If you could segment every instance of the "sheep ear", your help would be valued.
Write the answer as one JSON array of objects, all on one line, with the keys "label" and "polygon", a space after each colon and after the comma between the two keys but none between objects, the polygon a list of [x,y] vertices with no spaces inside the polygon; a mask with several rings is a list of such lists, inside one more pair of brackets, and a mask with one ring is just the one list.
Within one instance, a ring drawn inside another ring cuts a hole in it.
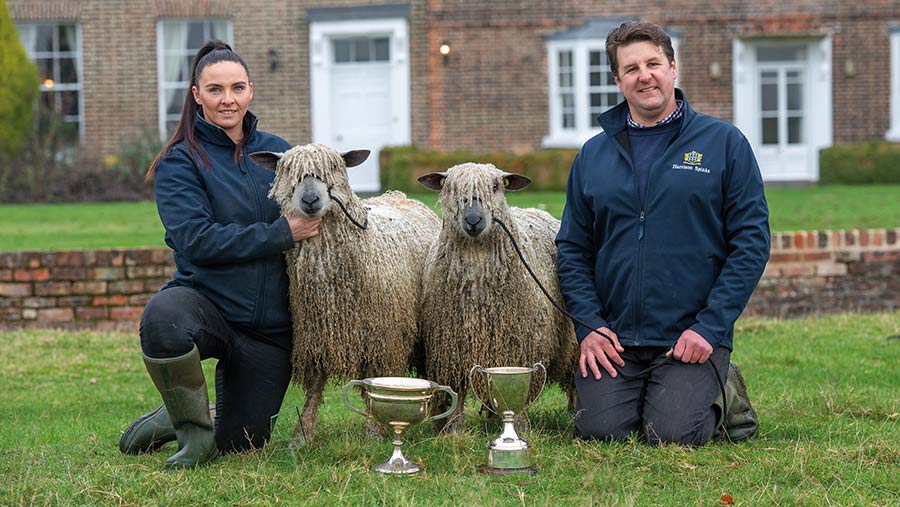
[{"label": "sheep ear", "polygon": [[506,190],[515,191],[523,189],[532,183],[531,179],[522,175],[514,173],[503,173],[503,180]]},{"label": "sheep ear", "polygon": [[440,191],[442,188],[444,180],[447,176],[447,172],[433,172],[421,176],[416,179],[424,186],[430,189]]},{"label": "sheep ear", "polygon": [[275,170],[277,164],[283,156],[284,152],[277,152],[262,151],[251,153],[249,156],[252,161],[259,166],[271,170]]},{"label": "sheep ear", "polygon": [[368,157],[370,153],[370,150],[353,150],[341,154],[341,157],[344,159],[346,167],[348,168],[357,166],[363,163]]}]

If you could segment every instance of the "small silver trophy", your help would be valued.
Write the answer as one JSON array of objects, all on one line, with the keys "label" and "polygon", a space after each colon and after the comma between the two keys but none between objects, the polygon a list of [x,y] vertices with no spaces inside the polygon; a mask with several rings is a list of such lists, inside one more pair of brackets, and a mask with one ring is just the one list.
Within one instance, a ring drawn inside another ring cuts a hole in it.
[{"label": "small silver trophy", "polygon": [[[507,367],[485,368],[475,364],[469,373],[469,383],[475,396],[490,410],[502,417],[503,428],[501,434],[488,444],[488,464],[480,469],[481,472],[496,475],[502,475],[514,473],[533,473],[537,470],[532,467],[529,454],[530,445],[516,433],[514,422],[517,415],[524,412],[540,395],[546,383],[547,373],[542,363],[536,363],[531,367]],[[543,373],[543,381],[537,394],[529,400],[533,374],[540,369]],[[473,376],[476,372],[482,375],[484,383],[487,400],[481,399],[475,387]]]},{"label": "small silver trophy", "polygon": [[[375,471],[388,474],[411,474],[420,471],[421,465],[408,461],[402,453],[400,435],[410,426],[417,423],[430,421],[449,416],[455,410],[457,403],[457,394],[449,387],[427,380],[403,377],[379,377],[360,380],[352,380],[343,387],[343,402],[352,411],[377,422],[393,431],[393,453],[387,461],[374,466]],[[433,395],[439,391],[443,391],[451,396],[450,409],[438,415],[427,417]],[[356,385],[362,388],[366,406],[365,412],[358,409],[351,404],[348,398],[348,389]]]}]

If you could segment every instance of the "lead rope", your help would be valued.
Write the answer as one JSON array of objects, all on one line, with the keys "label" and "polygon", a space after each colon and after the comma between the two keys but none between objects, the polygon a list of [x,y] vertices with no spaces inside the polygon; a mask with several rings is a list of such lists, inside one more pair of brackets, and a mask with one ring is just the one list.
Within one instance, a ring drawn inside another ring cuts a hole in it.
[{"label": "lead rope", "polygon": [[[592,330],[596,333],[608,340],[610,344],[614,346],[614,342],[610,336],[596,328],[586,323],[566,310],[562,305],[555,301],[536,275],[525,259],[518,245],[513,236],[505,224],[494,216],[493,221],[499,225],[504,231],[510,240],[518,256],[524,267],[546,297],[557,310],[574,321]],[[653,360],[647,368],[634,374],[628,374],[621,371],[615,364],[611,363],[612,367],[616,370],[619,375],[628,380],[634,380],[646,378],[652,370],[671,361],[671,357],[663,355]],[[723,382],[720,373],[711,360],[706,363],[712,367],[722,395],[723,401],[723,426],[727,410],[727,401]]]},{"label": "lead rope", "polygon": [[334,196],[331,191],[331,187],[328,187],[328,193],[329,197],[338,204],[340,208],[349,220],[355,225],[362,230],[366,230],[368,226],[368,217],[367,213],[363,223],[361,224],[351,216],[347,209],[341,200]]}]

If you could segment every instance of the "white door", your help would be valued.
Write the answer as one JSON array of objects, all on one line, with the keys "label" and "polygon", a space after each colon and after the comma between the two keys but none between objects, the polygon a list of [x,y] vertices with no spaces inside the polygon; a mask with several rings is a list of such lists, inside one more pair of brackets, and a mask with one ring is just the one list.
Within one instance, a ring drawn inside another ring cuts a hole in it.
[{"label": "white door", "polygon": [[406,20],[356,20],[344,22],[318,22],[311,25],[311,86],[313,142],[327,144],[341,151],[356,149],[368,149],[373,152],[365,163],[348,171],[352,188],[358,192],[375,192],[380,190],[378,154],[383,146],[410,144],[408,50],[406,46]]},{"label": "white door", "polygon": [[735,123],[747,136],[754,148],[765,181],[816,181],[818,177],[818,150],[832,143],[831,113],[830,56],[830,40],[820,41],[772,41],[736,42],[735,55]]}]

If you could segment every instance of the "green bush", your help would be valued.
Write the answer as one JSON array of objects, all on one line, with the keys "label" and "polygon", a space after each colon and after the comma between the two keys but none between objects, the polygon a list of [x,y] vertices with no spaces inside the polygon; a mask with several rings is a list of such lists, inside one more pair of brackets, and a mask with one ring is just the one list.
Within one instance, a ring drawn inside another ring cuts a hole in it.
[{"label": "green bush", "polygon": [[430,172],[444,171],[452,166],[467,162],[490,163],[502,170],[522,174],[532,179],[533,183],[528,189],[538,191],[564,191],[569,171],[577,151],[573,149],[551,149],[519,154],[500,152],[481,154],[466,151],[442,152],[419,149],[413,146],[387,147],[380,151],[381,183],[383,189],[393,189],[408,192],[420,192],[423,187],[416,181],[417,177]]},{"label": "green bush", "polygon": [[820,184],[862,184],[885,183],[900,183],[900,143],[895,143],[884,141],[872,141],[863,143],[841,144],[836,144],[820,151]]},{"label": "green bush", "polygon": [[0,157],[12,157],[18,154],[31,132],[33,104],[38,93],[38,73],[20,43],[18,35],[4,0],[0,0],[0,84],[0,153]]}]

